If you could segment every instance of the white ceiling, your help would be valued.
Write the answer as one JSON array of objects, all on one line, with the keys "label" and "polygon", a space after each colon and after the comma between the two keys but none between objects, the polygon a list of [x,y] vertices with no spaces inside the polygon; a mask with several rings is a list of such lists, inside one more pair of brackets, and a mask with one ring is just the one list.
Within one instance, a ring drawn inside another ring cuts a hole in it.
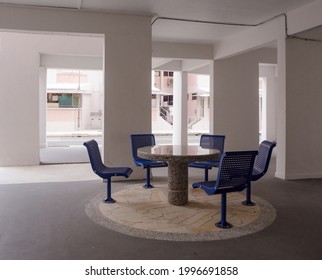
[{"label": "white ceiling", "polygon": [[[85,10],[95,10],[99,11],[151,15],[151,19],[156,16],[204,21],[237,23],[246,24],[256,24],[280,14],[288,12],[315,0],[208,0],[0,0],[0,4],[28,5]],[[215,43],[223,38],[248,27],[230,26],[218,25],[202,23],[197,23],[158,19],[152,26],[152,36],[154,41],[161,41],[201,43]]]}]

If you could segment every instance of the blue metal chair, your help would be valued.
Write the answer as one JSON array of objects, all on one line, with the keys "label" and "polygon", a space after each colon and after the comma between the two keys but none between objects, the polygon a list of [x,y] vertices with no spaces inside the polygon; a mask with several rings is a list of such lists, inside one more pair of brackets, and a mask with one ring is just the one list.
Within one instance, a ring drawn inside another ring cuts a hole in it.
[{"label": "blue metal chair", "polygon": [[[218,160],[209,161],[197,162],[192,162],[187,166],[194,168],[198,168],[205,169],[205,177],[204,181],[208,181],[208,171],[212,169],[213,167],[217,167],[219,166],[220,158],[224,150],[225,136],[226,135],[212,135],[202,134],[200,140],[200,147],[204,148],[213,149],[217,149],[221,152],[220,153]],[[197,186],[191,185],[195,188]]]},{"label": "blue metal chair", "polygon": [[240,151],[236,152],[225,152],[221,157],[218,171],[217,180],[213,181],[197,182],[196,186],[204,190],[208,195],[212,195],[221,194],[221,220],[217,223],[215,225],[220,228],[230,228],[233,226],[226,221],[227,201],[227,193],[232,192],[237,192],[244,190],[250,184],[251,176],[254,164],[255,158],[258,153],[257,151]]},{"label": "blue metal chair", "polygon": [[[256,157],[253,170],[252,173],[251,181],[256,181],[258,180],[265,175],[268,169],[271,157],[272,152],[277,143],[265,140],[260,143],[257,157]],[[251,200],[251,185],[250,183],[246,190],[246,200],[242,202],[242,204],[248,206],[252,206],[257,205],[252,201]]]},{"label": "blue metal chair", "polygon": [[131,136],[132,152],[133,160],[136,166],[142,166],[146,171],[146,184],[142,187],[147,188],[153,188],[153,185],[150,184],[150,169],[153,168],[163,167],[167,167],[168,165],[166,162],[150,160],[140,158],[137,154],[137,150],[142,147],[149,146],[154,146],[155,144],[155,138],[153,134],[132,134]]},{"label": "blue metal chair", "polygon": [[105,200],[106,203],[114,203],[115,201],[111,196],[111,177],[116,176],[122,176],[126,178],[128,178],[131,174],[133,170],[131,168],[127,167],[108,167],[103,164],[98,146],[97,142],[94,140],[89,140],[91,141],[84,142],[84,145],[87,149],[89,155],[91,166],[95,174],[96,174],[100,177],[107,180],[107,197]]}]

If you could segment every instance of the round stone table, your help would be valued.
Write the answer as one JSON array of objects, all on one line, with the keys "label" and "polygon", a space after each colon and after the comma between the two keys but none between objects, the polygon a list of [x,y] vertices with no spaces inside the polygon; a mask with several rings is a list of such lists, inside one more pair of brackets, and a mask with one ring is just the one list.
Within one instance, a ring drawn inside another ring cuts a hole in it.
[{"label": "round stone table", "polygon": [[144,159],[163,161],[168,162],[168,202],[173,205],[180,206],[188,204],[188,163],[196,161],[209,161],[218,159],[220,151],[216,149],[207,149],[194,145],[158,145],[154,146],[143,147],[138,149],[138,156]]}]

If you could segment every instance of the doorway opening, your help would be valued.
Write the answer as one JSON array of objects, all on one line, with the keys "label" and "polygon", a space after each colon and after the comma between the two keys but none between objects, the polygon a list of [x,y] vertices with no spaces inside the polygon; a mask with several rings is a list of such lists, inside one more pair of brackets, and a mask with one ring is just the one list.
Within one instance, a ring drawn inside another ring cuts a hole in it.
[{"label": "doorway opening", "polygon": [[259,142],[261,142],[266,139],[267,139],[267,130],[266,126],[267,120],[266,122],[267,113],[267,109],[266,111],[267,105],[266,97],[267,93],[267,81],[265,77],[259,77]]},{"label": "doorway opening", "polygon": [[101,148],[103,140],[103,121],[104,103],[103,70],[70,69],[66,68],[45,68],[45,70],[39,72],[44,74],[40,75],[40,79],[44,85],[40,93],[41,105],[40,110],[43,114],[45,121],[42,125],[41,141],[44,143],[40,149],[40,163],[45,164],[70,163],[81,163],[89,161],[88,156],[82,143],[95,138]]},{"label": "doorway opening", "polygon": [[88,155],[83,143],[88,140],[95,139],[101,148],[103,140],[104,114],[104,70],[103,66],[104,54],[104,37],[99,35],[92,37],[72,35],[49,35],[41,41],[46,46],[42,48],[43,52],[38,51],[39,57],[39,133],[40,164],[47,164],[83,163],[89,161]]},{"label": "doorway opening", "polygon": [[277,82],[277,64],[259,64],[259,142],[262,142],[264,140],[276,141],[276,121],[277,123],[276,114],[276,100],[277,88],[276,90]]},{"label": "doorway opening", "polygon": [[47,147],[60,147],[81,146],[85,140],[94,139],[100,143],[102,142],[103,114],[103,82],[102,71],[96,70],[66,69],[47,69],[47,74],[46,93],[47,97],[46,108],[46,129]]}]

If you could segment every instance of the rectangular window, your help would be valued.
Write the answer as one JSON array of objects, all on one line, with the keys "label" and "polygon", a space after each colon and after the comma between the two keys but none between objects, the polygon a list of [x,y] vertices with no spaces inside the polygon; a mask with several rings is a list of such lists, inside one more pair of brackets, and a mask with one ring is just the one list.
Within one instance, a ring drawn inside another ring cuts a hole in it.
[{"label": "rectangular window", "polygon": [[[103,76],[101,71],[58,69],[47,69],[47,100],[46,121],[47,143],[50,147],[55,146],[66,145],[70,143],[82,145],[85,135],[88,135],[88,131],[99,140],[102,138],[103,113]],[[78,141],[74,141],[75,136],[77,136]],[[59,140],[55,135],[60,135]]]}]

